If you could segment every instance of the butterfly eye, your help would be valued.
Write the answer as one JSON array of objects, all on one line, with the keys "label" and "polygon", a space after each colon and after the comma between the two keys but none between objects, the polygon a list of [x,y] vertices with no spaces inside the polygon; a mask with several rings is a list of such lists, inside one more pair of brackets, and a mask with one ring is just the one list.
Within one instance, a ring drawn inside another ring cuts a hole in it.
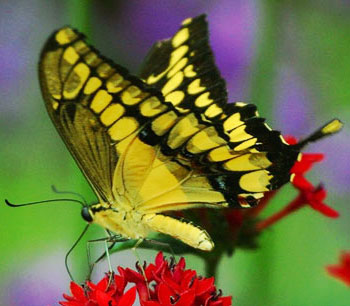
[{"label": "butterfly eye", "polygon": [[81,212],[82,217],[85,221],[89,222],[89,223],[93,221],[93,219],[91,215],[88,207],[86,206],[84,206]]}]

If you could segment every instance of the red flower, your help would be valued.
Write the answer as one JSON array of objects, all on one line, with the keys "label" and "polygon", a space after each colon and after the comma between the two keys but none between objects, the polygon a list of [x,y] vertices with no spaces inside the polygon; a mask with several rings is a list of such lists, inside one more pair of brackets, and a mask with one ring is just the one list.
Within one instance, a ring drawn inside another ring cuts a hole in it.
[{"label": "red flower", "polygon": [[[326,196],[326,191],[322,185],[316,187],[304,177],[304,174],[311,169],[314,163],[317,162],[322,161],[325,155],[318,153],[302,153],[300,161],[296,161],[291,170],[292,176],[292,182],[293,186],[299,190],[299,194],[297,198],[293,201],[294,210],[308,204],[315,210],[316,210],[328,217],[335,218],[339,216],[339,213],[324,203],[323,202]],[[294,137],[288,137],[286,142],[293,143],[296,141]]]},{"label": "red flower", "polygon": [[340,255],[340,263],[337,265],[328,265],[326,268],[327,272],[332,276],[340,280],[348,286],[350,287],[350,254],[349,250],[348,252],[343,251]]},{"label": "red flower", "polygon": [[109,276],[107,275],[96,285],[90,282],[86,282],[86,286],[84,289],[75,283],[71,281],[70,288],[72,296],[69,296],[63,293],[63,297],[68,301],[61,301],[59,305],[66,306],[130,306],[134,303],[136,296],[136,288],[134,287],[130,289],[125,293],[124,292],[126,282],[124,278],[114,274],[114,278],[110,285],[108,285],[109,280]]},{"label": "red flower", "polygon": [[[308,205],[315,210],[328,217],[335,218],[339,216],[338,212],[324,203],[323,201],[326,197],[327,193],[325,188],[321,184],[315,187],[312,183],[305,178],[304,174],[311,169],[314,163],[322,161],[325,155],[318,153],[301,153],[299,160],[296,161],[290,171],[292,175],[291,180],[292,184],[298,191],[298,196],[278,212],[257,224],[256,228],[260,231],[273,224],[295,211]],[[294,137],[286,137],[286,141],[290,144],[298,143]],[[260,213],[261,209],[259,207],[253,209],[253,213],[255,209]]]},{"label": "red flower", "polygon": [[[145,265],[142,270],[139,266],[137,271],[127,268],[118,267],[119,275],[114,275],[111,283],[108,287],[109,276],[107,274],[97,285],[87,282],[85,292],[83,288],[72,282],[71,288],[72,297],[64,294],[65,302],[60,302],[61,305],[68,306],[93,306],[97,305],[116,306],[126,306],[133,305],[136,297],[136,289],[142,306],[157,306],[162,305],[169,306],[173,305],[182,306],[227,306],[232,305],[232,297],[222,297],[221,292],[217,293],[213,277],[209,278],[205,278],[198,276],[195,270],[185,269],[185,259],[181,258],[177,264],[169,263],[160,252],[157,256],[154,264]],[[135,286],[124,293],[126,285],[131,283]]]}]

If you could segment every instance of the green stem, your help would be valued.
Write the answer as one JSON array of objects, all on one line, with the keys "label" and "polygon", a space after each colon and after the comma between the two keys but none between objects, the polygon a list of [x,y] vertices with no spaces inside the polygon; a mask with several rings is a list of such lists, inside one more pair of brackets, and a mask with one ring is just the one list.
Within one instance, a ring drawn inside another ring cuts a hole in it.
[{"label": "green stem", "polygon": [[[87,35],[91,40],[91,35],[90,30],[91,26],[91,6],[92,0],[66,0],[63,2],[64,6],[65,16],[66,23]],[[85,262],[85,258],[86,254],[85,249],[81,244],[75,252],[70,260],[76,263]],[[90,189],[85,182],[81,181],[81,185],[85,187],[81,189],[81,190],[86,198],[89,198],[92,193]],[[80,277],[79,278],[83,276],[83,274],[85,278],[86,266],[81,264],[79,273]],[[76,226],[77,230],[81,228],[82,220],[78,215],[76,219],[77,221]],[[92,232],[90,230],[84,238],[88,239],[91,238]],[[70,171],[76,175],[79,173],[76,171],[76,167],[70,170]],[[80,250],[80,252],[77,251]]]},{"label": "green stem", "polygon": [[65,6],[69,21],[70,25],[76,28],[91,38],[91,24],[92,0],[65,0]]},{"label": "green stem", "polygon": [[204,259],[205,263],[205,276],[208,277],[216,277],[218,265],[221,257],[214,253],[213,255],[209,254],[206,256],[201,257]]},{"label": "green stem", "polygon": [[[283,23],[284,1],[270,0],[259,1],[261,19],[258,25],[258,36],[256,56],[252,71],[250,94],[251,102],[257,104],[259,112],[262,116],[268,119],[267,121],[273,123],[273,111],[275,96],[275,88],[277,76],[277,66],[279,62],[279,55],[281,44],[281,40],[283,37]],[[270,262],[274,255],[274,241],[272,237],[264,243],[270,243],[270,246],[261,250],[254,263],[252,262],[251,271],[258,271],[259,279],[264,279],[264,290],[260,290],[259,299],[264,300],[264,304],[268,305],[271,300],[274,293],[272,293],[271,275],[271,267],[268,263]],[[259,290],[260,287],[253,286],[252,290]],[[270,260],[266,260],[268,257]]]},{"label": "green stem", "polygon": [[257,35],[258,38],[256,56],[253,65],[250,88],[250,102],[257,104],[259,110],[263,117],[271,116],[271,110],[273,105],[276,76],[276,65],[278,62],[278,50],[280,46],[280,41],[282,26],[282,3],[279,1],[261,1],[261,20],[258,26]]}]

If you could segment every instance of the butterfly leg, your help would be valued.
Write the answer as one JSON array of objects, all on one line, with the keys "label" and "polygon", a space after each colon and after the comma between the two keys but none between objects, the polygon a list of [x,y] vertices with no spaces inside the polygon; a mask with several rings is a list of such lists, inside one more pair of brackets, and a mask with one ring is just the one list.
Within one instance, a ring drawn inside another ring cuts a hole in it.
[{"label": "butterfly leg", "polygon": [[[109,249],[106,239],[105,242],[105,253],[107,257],[108,264],[109,270],[109,278],[107,287],[108,289],[111,284],[114,274],[113,270],[112,269],[110,259],[109,253]],[[113,246],[115,243],[114,241]]]},{"label": "butterfly leg", "polygon": [[[89,240],[87,243],[87,254],[89,266],[89,273],[87,278],[89,281],[94,267],[99,261],[106,257],[107,257],[110,272],[112,271],[110,263],[109,251],[112,249],[117,242],[122,242],[128,240],[117,235],[113,235],[109,232],[108,231],[109,237],[106,237],[93,240]],[[104,241],[105,245],[105,250],[102,255],[97,258],[97,260],[93,261],[91,259],[91,250],[90,245],[93,243],[99,243]],[[110,242],[112,242],[112,243],[109,247],[108,244],[106,244]]]},{"label": "butterfly leg", "polygon": [[[87,280],[91,280],[90,278],[94,267],[97,262],[98,261],[92,262],[91,257],[91,249],[90,247],[92,243],[101,242],[107,242],[105,241],[109,239],[109,237],[105,237],[103,238],[92,240],[87,241],[86,247],[88,263],[89,268],[89,272],[87,278]],[[102,255],[105,256],[105,253]]]},{"label": "butterfly leg", "polygon": [[[108,252],[109,251],[114,247],[117,242],[123,242],[129,240],[126,238],[124,238],[118,235],[113,234],[108,230],[106,230],[107,233],[109,237],[105,237],[108,238],[110,238],[105,241],[112,243],[111,244],[108,248]],[[102,255],[95,260],[94,264],[96,264],[101,260],[106,257],[107,253],[106,250]]]}]

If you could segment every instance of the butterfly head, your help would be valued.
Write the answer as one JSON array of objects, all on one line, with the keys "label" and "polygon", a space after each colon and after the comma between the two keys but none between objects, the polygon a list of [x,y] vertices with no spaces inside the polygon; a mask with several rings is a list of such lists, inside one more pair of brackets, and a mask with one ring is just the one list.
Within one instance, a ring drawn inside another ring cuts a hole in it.
[{"label": "butterfly head", "polygon": [[92,215],[88,206],[84,206],[81,211],[81,215],[84,220],[89,223],[90,223],[94,220],[93,219]]}]

